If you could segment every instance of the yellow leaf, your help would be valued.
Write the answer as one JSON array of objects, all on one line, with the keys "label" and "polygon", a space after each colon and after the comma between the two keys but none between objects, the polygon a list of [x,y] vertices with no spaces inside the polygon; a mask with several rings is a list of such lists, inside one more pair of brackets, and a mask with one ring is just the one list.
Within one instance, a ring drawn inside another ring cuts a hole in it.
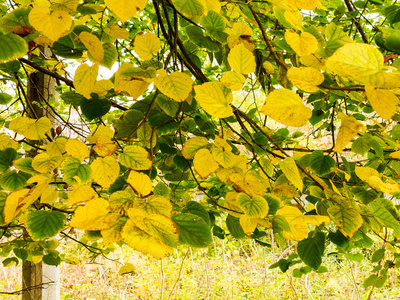
[{"label": "yellow leaf", "polygon": [[269,62],[267,61],[263,63],[263,67],[268,74],[274,74],[275,70],[274,66]]},{"label": "yellow leaf", "polygon": [[131,73],[137,69],[133,65],[129,63],[124,63],[118,70],[115,75],[115,90],[117,94],[122,91],[126,92],[135,99],[139,98],[148,88],[151,82],[148,82],[142,78],[137,77],[133,77]]},{"label": "yellow leaf", "polygon": [[82,162],[84,159],[89,157],[90,153],[88,146],[82,142],[78,140],[74,139],[68,139],[68,140],[65,146],[65,149],[68,155],[72,156],[77,158]]},{"label": "yellow leaf", "polygon": [[109,214],[109,202],[102,198],[96,198],[92,200],[87,202],[86,201],[85,205],[77,208],[70,222],[70,226],[76,228],[86,230],[104,230],[110,228],[118,222],[118,215],[116,216]]},{"label": "yellow leaf", "polygon": [[105,188],[109,188],[115,181],[118,177],[120,168],[119,164],[114,157],[109,156],[104,158],[98,158],[91,164],[91,168],[93,172],[93,180]]},{"label": "yellow leaf", "polygon": [[297,166],[293,158],[289,157],[288,157],[279,163],[279,164],[282,171],[287,178],[295,187],[299,189],[301,193],[303,189],[303,182],[301,177]]},{"label": "yellow leaf", "polygon": [[223,74],[220,80],[226,87],[234,91],[241,90],[245,81],[246,80],[244,76],[238,73],[232,71],[228,71]]},{"label": "yellow leaf", "polygon": [[125,265],[120,268],[118,273],[120,276],[133,273],[135,270],[136,269],[133,264],[130,263],[126,263]]},{"label": "yellow leaf", "polygon": [[15,131],[15,132],[24,136],[28,139],[35,140],[40,140],[45,137],[46,132],[51,129],[51,121],[47,117],[43,117],[39,119],[31,119],[27,117],[17,117],[11,121],[9,125],[9,129]]},{"label": "yellow leaf", "polygon": [[136,193],[140,196],[146,196],[148,195],[153,191],[152,182],[149,176],[143,173],[138,172],[131,170],[128,177],[127,182]]},{"label": "yellow leaf", "polygon": [[245,234],[249,234],[253,233],[257,226],[258,222],[258,218],[245,215],[240,215],[239,219],[240,225],[242,228]]},{"label": "yellow leaf", "polygon": [[127,222],[122,219],[120,219],[118,223],[110,228],[105,230],[103,230],[102,229],[101,234],[103,238],[103,244],[106,246],[110,244],[111,243],[117,242],[122,240],[122,230],[126,223]]},{"label": "yellow leaf", "polygon": [[146,6],[147,2],[147,0],[105,0],[105,3],[114,14],[123,22],[125,22],[137,13],[137,11],[143,10]]},{"label": "yellow leaf", "polygon": [[51,9],[54,10],[64,10],[71,13],[75,12],[78,6],[80,1],[78,0],[54,0],[56,1],[52,1]]},{"label": "yellow leaf", "polygon": [[392,195],[393,193],[398,192],[400,191],[400,187],[399,186],[396,182],[391,180],[387,180],[386,182],[383,182],[379,177],[375,176],[370,176],[367,181],[370,187],[376,190],[376,191],[381,192]]},{"label": "yellow leaf", "polygon": [[74,85],[78,93],[82,94],[85,98],[90,99],[91,97],[90,95],[94,90],[95,85],[99,69],[99,66],[95,64],[91,68],[90,66],[86,64],[82,64],[76,69],[74,77]]},{"label": "yellow leaf", "polygon": [[293,50],[300,56],[304,56],[309,55],[317,51],[318,49],[318,42],[316,38],[311,34],[307,32],[302,32],[300,36],[296,32],[290,31],[286,31],[285,34],[285,39],[286,41]]},{"label": "yellow leaf", "polygon": [[61,156],[65,154],[65,146],[68,140],[67,138],[63,137],[59,137],[53,142],[51,142],[46,145],[46,152],[51,156]]},{"label": "yellow leaf", "polygon": [[232,113],[232,108],[228,105],[233,101],[233,96],[231,91],[224,87],[223,83],[219,82],[208,82],[194,87],[196,94],[196,99],[202,108],[214,118],[225,118],[229,117]]},{"label": "yellow leaf", "polygon": [[284,13],[284,17],[286,20],[288,22],[295,28],[301,31],[302,31],[302,27],[303,19],[301,13],[298,11],[290,12],[292,11],[285,11]]},{"label": "yellow leaf", "polygon": [[117,145],[108,137],[102,136],[96,139],[96,145],[93,146],[93,150],[101,157],[110,156],[115,153],[118,148]]},{"label": "yellow leaf", "polygon": [[53,42],[57,41],[61,36],[69,30],[72,24],[72,19],[69,13],[65,11],[55,11],[50,14],[50,10],[45,7],[35,7],[30,11],[29,16],[29,22],[36,30],[41,32]]},{"label": "yellow leaf", "polygon": [[30,191],[29,189],[21,189],[13,192],[8,195],[5,202],[3,214],[4,218],[4,224],[7,224],[11,222],[14,218],[18,212],[17,213],[17,208],[20,202],[22,202],[25,197],[27,196]]},{"label": "yellow leaf", "polygon": [[139,228],[135,226],[134,222],[129,219],[124,228],[122,234],[123,240],[130,246],[134,249],[144,254],[151,254],[154,258],[158,259],[163,258],[169,254],[173,251],[173,247],[171,247],[159,241],[154,237]]},{"label": "yellow leaf", "polygon": [[306,223],[316,226],[318,226],[324,223],[326,224],[330,223],[331,220],[330,219],[328,216],[316,215],[303,215],[303,218]]},{"label": "yellow leaf", "polygon": [[277,216],[283,216],[286,220],[290,226],[291,232],[283,231],[282,234],[286,239],[297,241],[300,241],[307,238],[308,232],[308,226],[303,217],[303,215],[299,209],[293,206],[287,206],[287,205],[278,209],[276,213]]},{"label": "yellow leaf", "polygon": [[136,198],[134,201],[134,207],[140,209],[145,212],[145,214],[149,215],[150,214],[158,214],[163,215],[169,217],[171,216],[172,207],[171,203],[168,198],[158,195],[151,195],[151,196],[145,199],[140,198]]},{"label": "yellow leaf", "polygon": [[298,197],[299,195],[297,191],[293,186],[288,183],[284,183],[282,184],[281,184],[274,186],[273,191],[274,194],[280,197],[283,196],[289,198]]},{"label": "yellow leaf", "polygon": [[33,255],[32,257],[32,261],[35,265],[36,264],[42,261],[43,255]]},{"label": "yellow leaf", "polygon": [[309,67],[311,67],[318,70],[325,69],[325,60],[320,57],[316,54],[312,54],[308,55],[300,57],[300,62],[306,66]]},{"label": "yellow leaf", "polygon": [[307,124],[312,115],[311,109],[305,106],[301,98],[295,93],[289,90],[285,89],[278,89],[280,90],[275,90],[268,94],[266,101],[264,105],[261,110],[261,113],[265,114],[277,121],[287,126],[299,127]]},{"label": "yellow leaf", "polygon": [[119,23],[115,23],[109,28],[105,28],[104,31],[107,34],[115,38],[120,39],[129,39],[129,31],[124,28],[122,28],[117,24]]},{"label": "yellow leaf", "polygon": [[200,0],[201,4],[202,3],[205,10],[204,13],[207,14],[208,14],[208,11],[212,11],[219,12],[221,11],[221,2],[218,0]]},{"label": "yellow leaf", "polygon": [[86,139],[86,141],[92,144],[94,144],[98,138],[102,137],[111,138],[114,136],[114,131],[108,126],[104,125],[100,125],[96,127],[95,127]]},{"label": "yellow leaf", "polygon": [[239,36],[252,36],[253,34],[253,32],[250,26],[246,24],[242,21],[240,21],[234,23],[232,28],[235,33]]},{"label": "yellow leaf", "polygon": [[341,112],[338,113],[338,118],[342,121],[339,130],[336,141],[336,145],[335,146],[334,151],[341,153],[342,151],[346,146],[359,131],[365,131],[367,127],[353,117],[352,116],[348,116],[344,114]]},{"label": "yellow leaf", "polygon": [[323,74],[319,71],[313,68],[307,67],[301,67],[299,68],[292,68],[288,70],[287,75],[288,79],[297,87],[300,89],[311,93],[316,92],[320,89],[317,86],[321,84],[324,80]]},{"label": "yellow leaf", "polygon": [[113,83],[109,80],[104,79],[102,80],[96,81],[92,92],[98,94],[98,96],[105,96],[109,90],[113,88]]},{"label": "yellow leaf", "polygon": [[142,32],[136,35],[135,39],[134,40],[134,50],[141,60],[150,60],[153,58],[153,54],[156,54],[159,50],[161,46],[161,44],[159,38],[153,33],[149,31],[145,31],[147,32]]},{"label": "yellow leaf", "polygon": [[246,75],[251,73],[254,72],[254,71],[256,67],[255,58],[252,52],[247,49],[243,44],[238,44],[240,45],[236,45],[233,49],[232,48],[228,55],[228,61],[230,65],[234,71],[240,74],[244,74]]},{"label": "yellow leaf", "polygon": [[45,152],[35,156],[32,161],[32,166],[35,170],[36,171],[40,173],[49,173],[51,172],[59,166],[60,166],[64,159],[62,156],[49,156],[49,154]]},{"label": "yellow leaf", "polygon": [[97,195],[93,188],[92,188],[90,184],[85,184],[87,185],[83,185],[75,186],[73,190],[67,194],[68,198],[67,206],[71,206],[76,204],[79,203],[86,202],[95,198]]},{"label": "yellow leaf", "polygon": [[201,149],[207,147],[208,143],[208,142],[207,138],[203,137],[193,137],[186,141],[183,147],[181,152],[184,158],[189,159],[193,159],[196,153]]},{"label": "yellow leaf", "polygon": [[235,173],[229,176],[229,178],[234,184],[234,189],[240,192],[243,192],[252,197],[257,196],[261,196],[265,193],[268,186],[263,178],[253,171],[247,171],[243,177],[240,173]]},{"label": "yellow leaf", "polygon": [[119,155],[118,159],[120,163],[130,169],[137,170],[147,170],[151,169],[152,165],[152,160],[150,159],[150,155],[144,148],[137,146],[131,145],[133,146],[127,146],[123,149],[123,153]]},{"label": "yellow leaf", "polygon": [[40,203],[51,203],[55,202],[58,198],[59,197],[59,193],[57,189],[54,187],[47,187],[43,192],[41,196]]},{"label": "yellow leaf", "polygon": [[7,149],[5,148],[9,148],[18,149],[19,147],[19,143],[11,138],[11,137],[3,133],[0,133],[0,151]]},{"label": "yellow leaf", "polygon": [[387,120],[390,120],[396,112],[398,107],[399,101],[398,97],[392,92],[388,90],[380,89],[370,86],[365,86],[365,91],[369,101],[373,109],[377,112],[379,116]]},{"label": "yellow leaf", "polygon": [[356,166],[355,168],[355,172],[358,177],[362,180],[368,182],[369,178],[373,176],[379,177],[379,173],[377,170],[370,167],[360,167]]},{"label": "yellow leaf", "polygon": [[326,67],[338,75],[346,77],[352,77],[356,79],[377,74],[384,66],[384,59],[382,53],[372,45],[362,43],[350,43],[344,45],[336,51],[326,61]]},{"label": "yellow leaf", "polygon": [[104,58],[104,50],[102,44],[98,38],[98,37],[91,33],[84,31],[82,31],[79,36],[79,39],[81,43],[83,43],[94,59],[100,63],[102,63],[102,62]]},{"label": "yellow leaf", "polygon": [[159,90],[164,94],[169,97],[178,102],[183,102],[189,95],[193,88],[193,81],[190,76],[185,73],[179,72],[175,72],[168,75],[163,69],[159,75],[155,78],[154,83]]},{"label": "yellow leaf", "polygon": [[218,166],[218,164],[215,160],[213,156],[208,149],[200,149],[195,155],[193,162],[193,164],[195,171],[199,174],[202,179],[206,178],[217,170]]},{"label": "yellow leaf", "polygon": [[320,6],[321,6],[321,4],[319,0],[287,0],[288,4],[292,5],[300,9],[309,10],[313,10],[317,5]]}]

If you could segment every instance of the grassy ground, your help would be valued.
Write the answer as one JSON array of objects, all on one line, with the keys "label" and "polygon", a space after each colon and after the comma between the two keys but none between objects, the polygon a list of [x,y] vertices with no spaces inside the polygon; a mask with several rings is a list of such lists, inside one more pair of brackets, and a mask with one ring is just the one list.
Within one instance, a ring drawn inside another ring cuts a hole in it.
[{"label": "grassy ground", "polygon": [[[108,257],[119,261],[113,261],[99,256],[94,262],[90,262],[87,251],[71,243],[61,246],[68,249],[68,255],[71,260],[80,260],[75,264],[61,264],[61,299],[84,299],[88,300],[109,299],[367,299],[370,291],[362,287],[363,280],[370,275],[370,266],[359,264],[346,260],[339,262],[333,257],[326,258],[324,265],[328,267],[329,272],[320,274],[311,272],[301,278],[293,278],[290,271],[283,273],[277,269],[269,270],[269,265],[293,251],[293,247],[288,249],[272,249],[261,247],[250,240],[234,241],[215,239],[213,247],[206,249],[192,249],[183,247],[175,251],[171,256],[160,261],[143,256],[127,247],[115,251]],[[0,264],[0,291],[14,291],[20,289],[20,267],[3,268]],[[400,299],[397,270],[393,270],[388,281],[382,289],[374,291],[371,299]],[[135,269],[133,273],[121,276],[117,273],[125,262],[133,263]],[[18,296],[4,296],[0,299],[18,299]]]}]

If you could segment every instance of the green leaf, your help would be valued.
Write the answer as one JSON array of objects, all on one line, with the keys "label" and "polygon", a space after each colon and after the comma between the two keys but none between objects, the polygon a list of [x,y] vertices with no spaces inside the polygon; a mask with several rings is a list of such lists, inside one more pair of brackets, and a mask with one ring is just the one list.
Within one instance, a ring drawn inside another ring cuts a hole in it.
[{"label": "green leaf", "polygon": [[268,203],[269,208],[268,215],[275,215],[281,204],[281,200],[276,196],[274,194],[270,194],[268,193],[263,195],[264,199],[266,199]]},{"label": "green leaf", "polygon": [[311,169],[318,175],[320,176],[325,174],[330,173],[330,169],[335,167],[337,165],[336,164],[335,160],[331,157],[327,155],[324,155],[323,151],[319,150],[313,151],[310,156],[309,161]]},{"label": "green leaf", "polygon": [[103,99],[99,99],[93,98],[89,100],[85,98],[83,98],[80,103],[81,105],[81,109],[84,116],[90,121],[97,118],[101,117],[108,113],[111,107],[111,104],[109,100]]},{"label": "green leaf", "polygon": [[32,163],[33,159],[34,158],[26,157],[14,161],[13,164],[14,167],[23,172],[30,174],[38,174],[38,172],[32,167]]},{"label": "green leaf", "polygon": [[77,93],[74,91],[69,91],[60,95],[61,99],[64,100],[65,104],[70,104],[76,107],[81,105],[81,101],[85,99],[81,94]]},{"label": "green leaf", "polygon": [[263,197],[259,196],[255,196],[252,198],[246,194],[244,193],[239,193],[237,196],[237,202],[240,208],[245,211],[245,214],[251,217],[254,217],[263,218],[267,215],[269,210],[268,203]]},{"label": "green leaf", "polygon": [[199,27],[195,26],[190,26],[186,27],[186,32],[191,41],[197,45],[198,45],[205,48],[209,51],[212,52],[216,52],[220,51],[220,44],[214,41],[209,37],[205,37],[202,30]]},{"label": "green leaf", "polygon": [[4,224],[4,208],[7,196],[8,196],[8,194],[4,192],[0,192],[0,225]]},{"label": "green leaf", "polygon": [[378,194],[375,190],[371,189],[369,189],[367,190],[366,188],[359,186],[361,187],[355,187],[351,190],[356,199],[362,202],[367,205],[369,203],[378,198]]},{"label": "green leaf", "polygon": [[26,185],[26,181],[32,176],[28,174],[23,172],[18,172],[15,170],[8,170],[0,176],[0,184],[3,189],[10,191],[14,191],[23,187]]},{"label": "green leaf", "polygon": [[352,151],[358,154],[363,155],[367,153],[371,148],[373,146],[371,136],[367,134],[361,137],[360,137],[353,142],[352,147]]},{"label": "green leaf", "polygon": [[396,237],[400,237],[400,225],[399,221],[395,219],[389,211],[384,206],[383,208],[381,204],[377,199],[369,204],[370,208],[372,209],[372,213],[374,217],[378,219],[385,227],[392,228]]},{"label": "green leaf", "polygon": [[214,11],[209,11],[207,15],[202,17],[201,23],[210,35],[212,37],[218,41],[224,44],[225,44],[227,40],[228,34],[224,32],[226,26],[223,18],[222,15]]},{"label": "green leaf", "polygon": [[291,232],[291,228],[289,224],[285,218],[283,216],[279,215],[275,215],[272,220],[273,229],[274,233],[280,233],[284,231],[289,233]]},{"label": "green leaf", "polygon": [[30,212],[27,216],[27,220],[26,222],[28,231],[34,240],[43,240],[54,236],[63,229],[66,218],[65,214],[61,212],[53,211],[38,210],[40,211],[36,211]]},{"label": "green leaf", "polygon": [[327,211],[330,216],[333,220],[337,227],[347,238],[351,238],[361,226],[363,222],[363,220],[361,216],[356,210],[352,208],[348,208],[342,209],[338,206],[334,205],[334,206],[329,207]]},{"label": "green leaf", "polygon": [[210,225],[211,221],[210,222],[210,217],[206,209],[199,203],[195,201],[189,201],[186,205],[187,210],[192,214],[199,216],[208,224],[206,225]]},{"label": "green leaf", "polygon": [[0,45],[2,45],[2,47],[0,47],[0,62],[2,63],[14,60],[15,59],[20,58],[27,54],[28,50],[28,46],[25,40],[19,36],[15,34],[11,33],[5,34],[6,35],[0,33]]},{"label": "green leaf", "polygon": [[17,156],[17,153],[15,149],[12,148],[8,148],[0,152],[0,172],[5,172],[7,169],[13,165],[13,160],[15,160]]},{"label": "green leaf", "polygon": [[22,248],[17,248],[13,249],[13,251],[15,255],[15,256],[24,261],[28,258],[29,254],[27,250]]},{"label": "green leaf", "polygon": [[241,239],[246,237],[246,235],[243,230],[240,224],[239,218],[234,217],[230,215],[227,216],[226,223],[227,227],[232,236],[237,239]]},{"label": "green leaf", "polygon": [[13,98],[12,96],[6,93],[0,93],[0,105],[5,105],[9,103]]},{"label": "green leaf", "polygon": [[379,249],[374,252],[371,258],[371,262],[373,263],[376,263],[382,260],[383,258],[384,260],[385,251],[387,251],[383,248],[384,249]]},{"label": "green leaf", "polygon": [[297,248],[297,252],[301,260],[306,264],[311,267],[315,270],[317,270],[321,264],[324,251],[325,247],[325,234],[321,232],[317,232],[314,237],[303,240],[298,243]]},{"label": "green leaf", "polygon": [[138,127],[139,123],[143,120],[144,116],[141,112],[137,110],[132,109],[127,111],[122,115],[120,119],[115,121],[114,124],[115,129],[116,133],[114,137],[119,138],[129,137],[134,134]]},{"label": "green leaf", "polygon": [[74,59],[78,59],[82,57],[84,49],[83,45],[78,43],[74,41],[74,37],[78,35],[72,33],[68,35],[60,38],[59,40],[54,43],[52,48],[55,54],[65,58]]},{"label": "green leaf", "polygon": [[159,95],[156,100],[158,105],[165,113],[171,117],[174,117],[178,111],[180,106],[180,105],[178,102],[171,100],[167,97],[163,95]]},{"label": "green leaf", "polygon": [[179,232],[179,241],[190,246],[202,248],[207,246],[212,243],[212,239],[210,227],[207,224],[201,217],[192,214],[188,214],[179,214],[173,215],[171,219],[174,221],[178,228]]},{"label": "green leaf", "polygon": [[92,170],[89,165],[85,164],[81,164],[80,160],[77,158],[73,157],[69,157],[66,161],[62,167],[63,168],[64,176],[65,181],[70,185],[77,184],[84,184],[90,181],[92,177]]},{"label": "green leaf", "polygon": [[348,259],[353,260],[351,261],[361,262],[364,258],[363,254],[359,253],[354,254],[352,253],[348,253],[344,256]]},{"label": "green leaf", "polygon": [[392,25],[400,21],[400,6],[396,5],[392,5],[385,8],[385,12],[384,14],[390,23],[390,25]]}]

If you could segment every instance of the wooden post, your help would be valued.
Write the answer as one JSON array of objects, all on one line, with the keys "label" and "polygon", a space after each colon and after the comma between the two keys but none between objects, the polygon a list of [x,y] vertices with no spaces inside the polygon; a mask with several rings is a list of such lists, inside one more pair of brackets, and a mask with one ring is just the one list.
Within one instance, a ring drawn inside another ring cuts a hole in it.
[{"label": "wooden post", "polygon": [[[60,300],[60,284],[59,267],[46,265],[42,262],[35,264],[29,261],[24,261],[22,267],[22,287],[23,291],[22,296],[22,300]],[[54,127],[56,128],[55,119],[47,110],[43,109],[45,102],[44,100],[49,101],[51,97],[55,97],[55,80],[49,76],[40,72],[36,72],[29,75],[27,90],[27,107],[26,107],[28,114],[31,118],[39,118],[45,116],[49,118],[52,122]],[[40,50],[43,58],[50,58],[52,54],[48,46],[40,47]],[[25,232],[24,236],[28,236],[28,232]],[[38,144],[38,141],[30,141],[37,144]]]}]

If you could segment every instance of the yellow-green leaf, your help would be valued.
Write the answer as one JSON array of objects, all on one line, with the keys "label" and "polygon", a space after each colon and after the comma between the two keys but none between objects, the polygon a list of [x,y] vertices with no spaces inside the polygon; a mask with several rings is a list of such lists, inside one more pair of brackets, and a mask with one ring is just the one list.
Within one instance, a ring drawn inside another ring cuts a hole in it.
[{"label": "yellow-green leaf", "polygon": [[289,157],[288,157],[279,163],[279,164],[282,171],[287,178],[294,186],[300,190],[300,193],[303,189],[303,182],[301,177],[297,166],[293,158]]},{"label": "yellow-green leaf", "polygon": [[[152,74],[150,72],[146,72],[140,69],[135,67],[129,63],[124,63],[118,70],[115,75],[115,92],[117,93],[122,92],[126,92],[135,99],[139,98],[148,88],[152,79],[148,80],[145,78],[150,78]],[[132,76],[136,73],[140,71],[143,73],[144,77]],[[155,78],[155,71],[154,76]]]},{"label": "yellow-green leaf", "polygon": [[82,64],[76,69],[74,77],[74,85],[78,93],[82,94],[85,98],[90,99],[91,97],[90,95],[94,90],[95,85],[99,69],[99,66],[95,64],[91,67],[90,66],[86,64]]},{"label": "yellow-green leaf", "polygon": [[104,58],[104,50],[102,44],[98,38],[98,37],[91,33],[84,31],[82,31],[79,35],[79,39],[81,43],[83,43],[94,59],[100,63],[102,63],[102,62]]},{"label": "yellow-green leaf", "polygon": [[372,45],[361,43],[349,43],[340,48],[331,56],[326,61],[326,67],[338,75],[348,77],[352,77],[356,79],[377,74],[384,66],[384,59],[382,53]]},{"label": "yellow-green leaf", "polygon": [[352,116],[348,116],[342,113],[343,112],[338,112],[338,117],[341,121],[341,125],[340,125],[338,134],[336,140],[336,144],[334,150],[335,151],[339,153],[343,152],[342,151],[346,146],[352,139],[352,138],[356,136],[359,131],[364,131],[366,130],[366,126],[364,125]]},{"label": "yellow-green leaf", "polygon": [[158,76],[155,78],[154,83],[159,90],[164,94],[169,97],[178,102],[182,102],[186,100],[193,88],[193,81],[190,76],[185,73],[179,72],[175,72],[168,75],[165,71],[160,71]]},{"label": "yellow-green leaf", "polygon": [[247,75],[255,71],[256,64],[254,54],[246,48],[243,44],[239,44],[234,47],[230,52],[228,56],[228,61],[233,70],[238,73]]},{"label": "yellow-green leaf", "polygon": [[163,215],[169,217],[171,216],[172,207],[171,203],[168,198],[158,195],[152,195],[149,197],[144,199],[140,198],[136,198],[134,201],[134,207],[138,208],[142,210],[147,214],[158,214]]},{"label": "yellow-green leaf", "polygon": [[253,217],[246,215],[240,215],[239,220],[240,225],[242,228],[245,234],[249,234],[253,233],[256,228],[258,223],[258,219],[257,217]]},{"label": "yellow-green leaf", "polygon": [[40,140],[45,137],[46,132],[51,129],[51,121],[47,117],[43,117],[39,119],[33,119],[26,117],[17,117],[11,121],[9,125],[9,129],[15,131],[15,132],[24,136],[28,139],[35,140]]},{"label": "yellow-green leaf", "polygon": [[237,158],[237,156],[229,150],[224,150],[226,149],[215,147],[212,152],[214,158],[216,162],[223,166],[224,168],[228,168],[232,167],[236,164]]},{"label": "yellow-green leaf", "polygon": [[134,40],[134,50],[141,60],[149,60],[153,58],[153,54],[156,54],[159,50],[161,46],[161,44],[159,38],[153,33],[149,31],[145,31],[147,32],[142,32],[136,35],[135,39]]},{"label": "yellow-green leaf", "polygon": [[181,152],[183,156],[187,159],[193,159],[196,153],[201,149],[207,147],[208,143],[208,142],[207,138],[203,137],[193,137],[186,141],[183,147]]},{"label": "yellow-green leaf", "polygon": [[35,170],[36,171],[40,173],[46,173],[44,174],[50,173],[56,168],[61,165],[64,159],[62,156],[49,156],[48,153],[44,152],[35,156],[32,161],[32,166]]},{"label": "yellow-green leaf", "polygon": [[147,4],[147,0],[105,0],[105,3],[114,14],[123,22],[125,22],[137,13],[137,11],[143,10],[146,6]]},{"label": "yellow-green leaf", "polygon": [[255,196],[251,198],[251,197],[244,193],[239,193],[237,196],[237,203],[242,210],[244,211],[247,216],[258,218],[264,218],[268,213],[269,209],[268,202],[261,196]]},{"label": "yellow-green leaf", "polygon": [[275,90],[268,94],[266,101],[264,105],[261,110],[261,112],[269,116],[273,119],[285,125],[290,126],[299,127],[305,125],[312,116],[312,112],[310,108],[306,107],[303,103],[302,99],[297,94],[292,91],[285,89],[278,89],[280,90]]},{"label": "yellow-green leaf", "polygon": [[135,170],[146,170],[151,169],[152,165],[152,161],[150,159],[150,154],[143,148],[139,146],[135,146],[134,145],[130,146],[126,146],[124,149],[122,154],[120,154],[118,158],[120,163],[128,168]]},{"label": "yellow-green leaf", "polygon": [[336,226],[343,234],[345,236],[350,239],[356,232],[361,226],[363,222],[362,216],[353,208],[348,208],[342,209],[338,206],[335,205],[328,208],[327,212],[330,215]]},{"label": "yellow-green leaf", "polygon": [[202,108],[214,118],[225,118],[229,117],[232,113],[232,108],[228,105],[233,101],[233,96],[231,91],[224,87],[223,83],[219,82],[208,82],[194,87],[196,94],[196,99]]},{"label": "yellow-green leaf", "polygon": [[52,203],[56,201],[58,199],[59,195],[57,188],[53,187],[47,187],[43,192],[41,196],[40,202],[43,203]]},{"label": "yellow-green leaf", "polygon": [[69,30],[72,24],[72,19],[69,13],[65,11],[55,11],[50,14],[50,10],[46,7],[35,7],[30,11],[29,16],[29,22],[36,30],[41,32],[52,41],[56,41],[65,33]]},{"label": "yellow-green leaf", "polygon": [[399,101],[398,97],[392,92],[388,90],[381,89],[370,86],[365,86],[365,91],[369,101],[372,107],[377,113],[381,117],[387,120],[390,120],[396,112],[398,107]]},{"label": "yellow-green leaf", "polygon": [[300,35],[293,31],[286,31],[285,34],[285,39],[286,41],[293,50],[300,56],[304,56],[309,55],[317,51],[318,49],[318,40],[311,34],[307,32],[302,32],[301,35]]},{"label": "yellow-green leaf", "polygon": [[193,162],[193,165],[195,170],[200,176],[203,179],[214,173],[217,169],[218,168],[218,164],[215,160],[213,156],[208,149],[200,149],[195,155]]},{"label": "yellow-green leaf", "polygon": [[320,89],[317,86],[321,84],[324,80],[323,74],[319,71],[313,68],[307,67],[301,67],[299,68],[290,68],[287,73],[288,79],[298,88],[307,92],[316,92]]},{"label": "yellow-green leaf", "polygon": [[111,186],[119,176],[119,172],[120,168],[119,164],[114,157],[109,156],[102,158],[98,158],[91,164],[91,168],[93,172],[92,178],[96,182],[102,186],[102,187],[107,188]]}]

